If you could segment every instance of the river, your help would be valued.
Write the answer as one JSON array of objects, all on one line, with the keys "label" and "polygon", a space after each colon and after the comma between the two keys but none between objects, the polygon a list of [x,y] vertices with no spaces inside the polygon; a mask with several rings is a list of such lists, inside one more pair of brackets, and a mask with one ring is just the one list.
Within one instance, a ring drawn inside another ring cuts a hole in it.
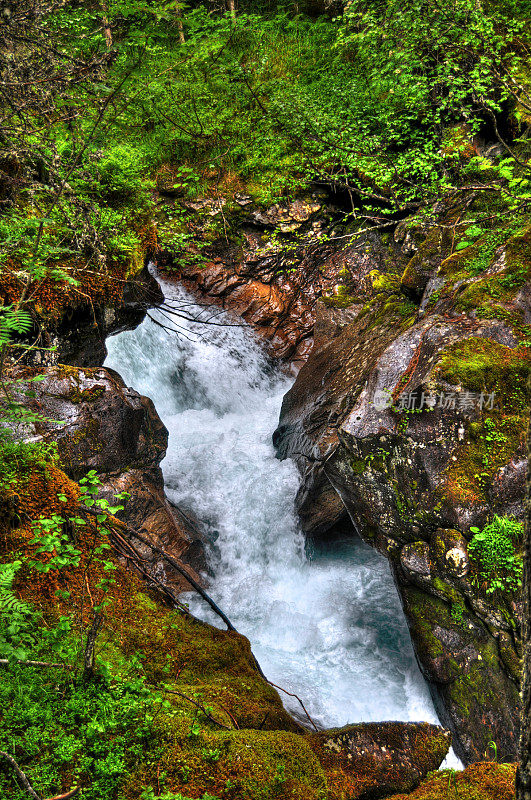
[{"label": "river", "polygon": [[[137,329],[109,338],[107,365],[120,372],[127,384],[151,398],[169,431],[168,451],[162,467],[170,501],[196,513],[208,537],[208,591],[247,638],[265,673],[272,681],[301,696],[312,717],[322,726],[339,726],[350,722],[392,719],[437,721],[429,691],[416,662],[403,613],[387,560],[357,538],[346,536],[326,545],[306,546],[293,507],[299,479],[293,462],[276,460],[271,438],[278,421],[282,398],[292,381],[272,365],[249,327],[218,311],[199,305],[179,286],[161,282],[167,300],[188,317],[215,322],[207,326],[184,318],[174,319],[159,310],[149,312],[156,320],[174,331],[169,333],[147,317]],[[215,625],[220,622],[200,600],[192,595],[187,598],[192,612]],[[296,712],[289,698],[284,697],[287,707]]]}]

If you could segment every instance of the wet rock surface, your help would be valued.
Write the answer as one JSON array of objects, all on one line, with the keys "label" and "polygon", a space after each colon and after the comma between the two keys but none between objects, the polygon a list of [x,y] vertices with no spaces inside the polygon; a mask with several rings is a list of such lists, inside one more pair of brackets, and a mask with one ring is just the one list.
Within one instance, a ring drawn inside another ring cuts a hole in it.
[{"label": "wet rock surface", "polygon": [[[76,480],[95,469],[102,482],[101,495],[114,504],[114,495],[126,491],[131,497],[123,501],[125,508],[118,516],[156,545],[163,548],[173,557],[200,570],[204,566],[202,538],[192,518],[171,506],[164,493],[164,484],[160,463],[166,452],[168,434],[150,399],[127,387],[116,372],[101,367],[83,368],[60,365],[46,368],[44,379],[26,386],[35,395],[26,403],[46,419],[37,421],[35,434],[57,443],[60,465],[69,476]],[[163,562],[146,546],[140,545],[140,550],[154,574],[179,590],[189,588],[188,584],[166,568]],[[25,387],[22,382],[19,390],[22,397]]]},{"label": "wet rock surface", "polygon": [[363,723],[313,734],[308,737],[311,746],[323,766],[328,782],[330,799],[371,800],[399,792],[408,792],[414,789],[427,774],[439,767],[449,750],[451,739],[449,731],[434,725],[423,723],[382,722],[378,723]]},{"label": "wet rock surface", "polygon": [[[202,258],[176,258],[164,250],[163,240],[156,261],[161,268],[170,267],[177,280],[183,281],[184,285],[241,316],[255,328],[266,343],[272,355],[289,365],[295,373],[307,359],[313,347],[314,327],[319,328],[320,298],[332,308],[350,306],[353,300],[348,290],[351,262],[356,263],[358,274],[365,272],[365,283],[370,286],[368,273],[386,255],[377,238],[367,238],[350,248],[339,248],[324,234],[332,218],[340,215],[339,209],[321,194],[314,194],[265,209],[258,207],[250,196],[236,194],[232,205],[221,207],[219,201],[208,199],[184,204],[195,241],[203,244]],[[213,239],[209,229],[213,219],[221,214],[223,209],[224,235]],[[372,244],[370,258],[368,247],[369,240]],[[357,297],[362,296],[357,286]]]},{"label": "wet rock surface", "polygon": [[107,303],[97,302],[79,302],[65,305],[59,318],[46,323],[44,338],[46,346],[54,349],[50,352],[37,352],[33,361],[37,364],[67,364],[81,366],[99,366],[104,362],[107,352],[104,340],[109,336],[137,326],[143,319],[148,308],[162,302],[163,296],[160,287],[146,267],[123,281],[119,299],[111,300]]},{"label": "wet rock surface", "polygon": [[455,252],[455,237],[447,236],[462,212],[439,203],[429,224],[398,223],[391,234],[366,234],[353,240],[319,236],[327,227],[322,210],[307,203],[307,213],[278,207],[257,214],[250,197],[241,197],[241,245],[225,248],[203,266],[183,267],[179,275],[196,290],[246,318],[265,339],[274,355],[292,363],[298,379],[286,396],[274,442],[280,458],[294,458],[303,477],[296,504],[305,533],[321,537],[349,516],[361,537],[389,558],[408,620],[419,663],[431,687],[442,720],[452,728],[455,748],[465,762],[481,760],[494,741],[501,759],[515,757],[519,708],[520,608],[508,594],[489,595],[472,566],[467,547],[473,526],[481,528],[496,514],[522,519],[525,481],[525,435],[529,405],[525,385],[530,361],[524,326],[531,317],[529,275],[522,266],[531,264],[530,230],[509,231],[503,244],[486,251],[481,239],[463,252]]},{"label": "wet rock surface", "polygon": [[[465,302],[455,300],[454,270],[463,269],[440,236],[427,236],[424,253],[418,244],[405,270],[396,258],[388,272],[373,274],[372,296],[359,311],[354,304],[342,326],[331,318],[285,399],[274,441],[279,456],[295,458],[303,477],[297,503],[305,531],[321,533],[336,523],[340,510],[329,494],[332,485],[360,535],[390,559],[420,665],[431,686],[440,717],[452,730],[457,753],[467,762],[482,759],[493,741],[501,760],[515,758],[519,709],[520,609],[507,592],[490,595],[472,567],[467,547],[473,525],[481,528],[495,513],[522,519],[528,399],[525,384],[530,358],[520,327],[530,309],[493,318],[489,310],[464,312]],[[484,279],[457,274],[458,297],[477,290],[476,283],[505,277],[511,251],[527,252],[529,231],[505,244],[506,258],[497,251]],[[422,294],[434,279],[448,287],[422,306]],[[510,292],[503,298],[507,309],[515,309]],[[358,280],[363,292],[366,272],[361,269]],[[526,292],[517,290],[520,304]]]}]

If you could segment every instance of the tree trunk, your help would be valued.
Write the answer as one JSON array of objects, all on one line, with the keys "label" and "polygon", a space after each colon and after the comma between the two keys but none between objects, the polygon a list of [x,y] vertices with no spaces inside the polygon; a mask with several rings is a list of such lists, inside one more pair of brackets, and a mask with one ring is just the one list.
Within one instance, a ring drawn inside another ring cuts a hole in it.
[{"label": "tree trunk", "polygon": [[109,21],[107,14],[107,9],[106,4],[104,1],[102,4],[103,14],[102,18],[103,28],[104,33],[107,47],[110,51],[113,43],[112,34]]},{"label": "tree trunk", "polygon": [[228,0],[228,8],[232,19],[236,19],[236,11],[235,0]]},{"label": "tree trunk", "polygon": [[528,437],[528,457],[527,490],[525,505],[524,563],[523,578],[523,665],[522,688],[522,713],[519,752],[519,765],[516,778],[516,800],[531,800],[531,422]]},{"label": "tree trunk", "polygon": [[176,0],[175,6],[176,10],[177,18],[177,25],[180,44],[185,44],[185,38],[181,6],[179,0]]},{"label": "tree trunk", "polygon": [[103,614],[100,612],[94,612],[92,623],[90,629],[88,630],[84,656],[84,661],[83,680],[90,680],[94,678],[94,670],[95,646],[97,637],[103,621]]}]

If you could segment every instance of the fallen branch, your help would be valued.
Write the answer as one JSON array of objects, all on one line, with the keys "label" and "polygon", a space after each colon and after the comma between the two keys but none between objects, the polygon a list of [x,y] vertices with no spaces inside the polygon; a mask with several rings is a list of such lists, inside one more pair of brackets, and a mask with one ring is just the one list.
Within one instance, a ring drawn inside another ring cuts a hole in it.
[{"label": "fallen branch", "polygon": [[94,614],[91,626],[87,634],[87,638],[84,656],[84,669],[83,673],[84,679],[91,679],[94,675],[94,649],[98,633],[103,623],[103,613],[99,612],[94,612]]},{"label": "fallen branch", "polygon": [[42,798],[36,793],[27,777],[13,757],[4,751],[0,750],[0,757],[4,758],[10,765],[16,774],[28,795],[35,800],[42,800]]},{"label": "fallen branch", "polygon": [[[231,727],[226,725],[212,716],[206,709],[205,707],[196,701],[184,694],[176,690],[164,689],[163,692],[171,694],[175,694],[184,699],[196,707],[200,710],[208,720],[222,728],[228,730],[232,730]],[[232,715],[228,714],[231,718],[232,720]]]},{"label": "fallen branch", "polygon": [[[24,789],[33,800],[43,800],[43,798],[34,790],[29,780],[14,758],[4,751],[0,750],[0,758],[2,757],[7,761],[14,771],[19,779]],[[80,790],[78,786],[68,792],[48,798],[45,798],[44,800],[68,800],[78,794]]]},{"label": "fallen branch", "polygon": [[40,661],[22,660],[17,659],[14,662],[7,659],[0,659],[0,666],[8,666],[13,663],[22,666],[38,667],[57,668],[63,668],[69,670],[74,669],[74,666],[69,664],[49,662]]},{"label": "fallen branch", "polygon": [[[229,630],[237,632],[236,629],[225,614],[192,576],[188,572],[185,568],[163,550],[155,545],[132,528],[127,525],[120,520],[108,520],[108,523],[114,527],[119,527],[127,532],[128,535],[135,538],[163,557],[179,574],[183,576],[213,610],[223,621]],[[86,513],[97,516],[99,512],[89,507],[82,506],[81,510]]]},{"label": "fallen branch", "polygon": [[[130,553],[124,551],[120,546],[120,540],[123,538],[119,536],[118,541],[113,542],[116,553],[133,562],[134,566],[147,581],[152,583],[178,608],[185,614],[195,619],[188,609],[181,603],[173,592],[161,581],[157,577],[150,574],[137,560],[135,556],[131,556]],[[110,535],[114,540],[114,533]]]},{"label": "fallen branch", "polygon": [[233,715],[222,703],[218,701],[218,705],[225,711],[231,720],[234,725],[235,728],[239,730],[241,728],[240,727],[237,721]]},{"label": "fallen branch", "polygon": [[80,791],[79,787],[76,788],[66,793],[47,798],[44,800],[67,800],[77,795]]},{"label": "fallen branch", "polygon": [[[132,528],[120,520],[108,519],[107,524],[113,527],[118,527],[147,546],[154,552],[158,553],[164,559],[180,574],[184,577],[224,622],[229,630],[239,633],[224,613],[184,567],[162,549],[155,545]],[[258,672],[263,679],[273,687],[294,698],[299,702],[308,720],[315,730],[320,730],[311,717],[299,696],[288,691],[268,680],[254,654],[252,654],[253,661]],[[137,565],[141,572],[150,580],[159,585],[162,589],[177,605],[181,605],[170,590],[164,584]],[[98,512],[89,507],[82,506],[80,510],[96,517]],[[192,701],[184,695],[180,695],[186,699]],[[124,537],[118,536],[123,541]],[[127,558],[132,557],[124,554]]]},{"label": "fallen branch", "polygon": [[302,701],[299,696],[284,689],[266,678],[267,683],[268,683],[275,688],[281,691],[287,695],[296,699],[300,704],[306,716],[313,727],[318,733],[319,729],[313,720],[310,716]]}]

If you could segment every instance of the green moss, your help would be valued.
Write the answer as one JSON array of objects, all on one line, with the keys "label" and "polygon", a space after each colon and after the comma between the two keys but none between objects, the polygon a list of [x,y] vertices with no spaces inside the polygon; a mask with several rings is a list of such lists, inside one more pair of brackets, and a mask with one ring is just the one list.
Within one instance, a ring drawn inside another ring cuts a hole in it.
[{"label": "green moss", "polygon": [[531,361],[529,348],[522,346],[510,348],[486,338],[472,337],[454,344],[443,352],[434,373],[436,378],[474,393],[479,397],[483,392],[485,401],[491,395],[493,408],[483,412],[486,416],[470,425],[464,441],[456,447],[446,473],[445,482],[441,489],[443,495],[452,502],[465,503],[485,500],[487,490],[496,472],[510,461],[514,454],[522,447],[526,428],[528,401],[527,378]]},{"label": "green moss", "polygon": [[442,643],[433,633],[432,627],[437,619],[443,621],[449,617],[449,611],[447,605],[441,600],[412,587],[408,587],[404,594],[407,605],[408,616],[412,627],[411,632],[419,652],[425,653],[431,659],[436,659],[444,654],[444,649]]},{"label": "green moss", "polygon": [[83,390],[75,389],[69,393],[68,397],[73,403],[93,402],[101,397],[105,394],[105,387],[101,386],[94,386]]},{"label": "green moss", "polygon": [[441,495],[452,502],[463,504],[484,502],[487,498],[487,494],[493,478],[501,467],[505,466],[517,452],[523,448],[527,429],[527,413],[525,409],[517,413],[505,414],[503,407],[474,425],[473,434],[465,437],[464,441],[456,447],[445,474],[445,479],[439,490]]},{"label": "green moss", "polygon": [[343,285],[338,285],[335,294],[324,294],[321,298],[322,302],[328,307],[337,308],[341,309],[350,307],[355,302],[356,298],[349,294],[347,287]]},{"label": "green moss", "polygon": [[[457,717],[461,719],[486,719],[486,708],[490,718],[496,719],[498,714],[503,715],[506,702],[517,702],[517,690],[514,686],[514,697],[508,700],[506,683],[497,643],[493,637],[478,635],[477,628],[471,629],[464,613],[464,605],[462,597],[455,613],[456,604],[449,605],[444,601],[426,594],[415,588],[408,587],[404,593],[405,607],[417,651],[424,664],[434,663],[443,695],[452,706]],[[479,726],[478,731],[483,740],[476,744],[477,750],[485,752],[492,737],[487,721],[483,727]],[[448,640],[455,642],[448,650]]]},{"label": "green moss", "polygon": [[[478,655],[478,660],[473,662],[467,671],[459,670],[455,678],[445,687],[445,691],[452,703],[458,716],[462,719],[476,718],[485,720],[485,710],[490,709],[490,719],[504,715],[507,698],[504,686],[503,670],[501,666],[496,643],[494,639],[489,638],[482,646]],[[487,722],[478,732],[480,739],[474,744],[480,752],[488,752],[489,744],[495,738]],[[515,686],[512,702],[518,703],[518,691]]]},{"label": "green moss", "polygon": [[525,347],[510,348],[486,338],[471,337],[452,345],[443,352],[436,370],[436,376],[454,385],[459,385],[474,392],[503,390],[504,394],[509,386],[512,393],[518,392],[523,399],[527,397],[526,384],[531,362],[529,348]]},{"label": "green moss", "polygon": [[514,648],[508,634],[502,634],[498,640],[498,644],[500,657],[510,677],[512,678],[516,685],[520,684],[522,673],[522,662]]},{"label": "green moss", "polygon": [[388,800],[514,800],[514,785],[516,765],[512,764],[484,763],[477,763],[467,767],[464,771],[444,770],[431,775],[413,792],[409,794],[394,795]]},{"label": "green moss", "polygon": [[363,474],[366,470],[366,464],[364,459],[358,459],[352,459],[350,462],[350,469],[354,475],[359,475]]},{"label": "green moss", "polygon": [[477,240],[472,243],[467,238],[467,229],[463,231],[462,237],[457,244],[457,251],[447,258],[441,265],[441,274],[457,277],[458,275],[469,276],[476,276],[485,272],[492,264],[500,253],[502,246],[511,247],[513,251],[520,248],[514,241],[520,237],[522,217],[515,219],[503,227],[497,227],[483,232]]},{"label": "green moss", "polygon": [[425,240],[420,246],[415,254],[408,263],[405,268],[400,280],[401,285],[406,289],[420,296],[424,290],[430,277],[440,262],[444,248],[448,246],[448,235],[440,228],[433,228],[428,234]]},{"label": "green moss", "polygon": [[439,593],[443,595],[450,604],[454,604],[459,607],[464,607],[464,601],[462,596],[458,590],[451,584],[436,576],[435,576],[432,581],[434,587]]},{"label": "green moss", "polygon": [[[514,305],[515,296],[524,284],[529,280],[531,267],[531,226],[512,236],[519,224],[517,220],[511,227],[489,234],[496,246],[486,245],[483,238],[473,246],[455,254],[445,261],[441,267],[442,274],[449,274],[453,278],[444,289],[444,296],[454,298],[452,302],[457,310],[468,312],[475,311],[478,317],[486,319],[499,319],[505,321],[514,328],[517,334],[523,323],[523,312]],[[491,266],[494,259],[499,253],[503,243],[503,257],[496,272],[474,281],[469,281],[470,275],[481,276]],[[456,285],[459,279],[463,282],[461,286]]]},{"label": "green moss", "polygon": [[121,796],[126,800],[138,800],[141,787],[145,785],[156,785],[159,775],[163,775],[164,787],[196,797],[206,792],[219,796],[237,797],[242,800],[288,800],[316,800],[326,797],[326,778],[318,760],[303,737],[280,731],[266,732],[253,730],[205,731],[195,733],[173,717],[163,716],[156,725],[155,734],[161,755],[153,764],[147,760],[133,772],[123,788]]},{"label": "green moss", "polygon": [[516,285],[522,285],[525,281],[529,279],[529,274],[531,270],[531,224],[522,233],[511,238],[507,244],[506,251],[506,276],[516,282]]}]

